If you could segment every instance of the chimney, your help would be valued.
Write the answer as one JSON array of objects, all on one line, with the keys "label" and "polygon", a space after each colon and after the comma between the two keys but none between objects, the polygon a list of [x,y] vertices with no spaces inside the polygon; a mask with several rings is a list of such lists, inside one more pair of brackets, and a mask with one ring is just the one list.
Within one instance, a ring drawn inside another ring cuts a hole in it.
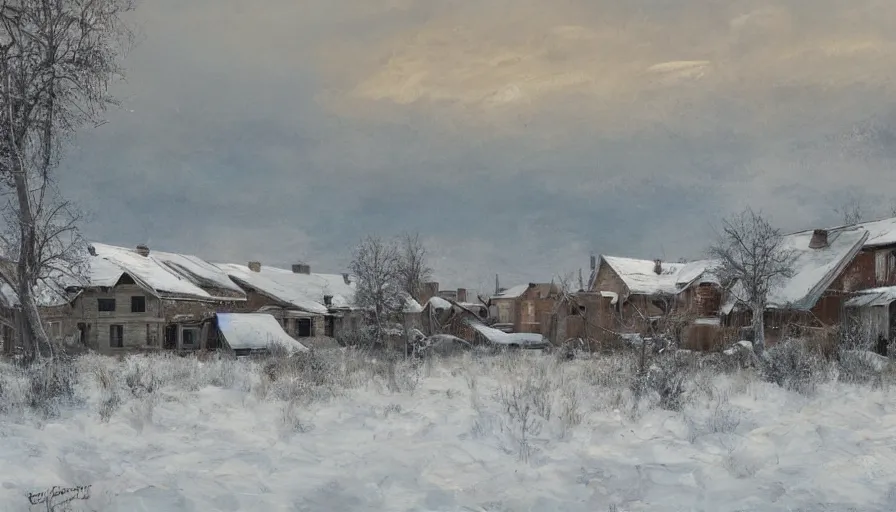
[{"label": "chimney", "polygon": [[593,272],[595,270],[596,266],[596,256],[593,254],[591,254],[590,259],[590,268]]},{"label": "chimney", "polygon": [[828,246],[828,231],[823,229],[817,229],[813,231],[813,234],[809,244],[809,248],[816,249],[824,248]]},{"label": "chimney", "polygon": [[466,303],[467,301],[467,290],[464,288],[458,288],[456,294],[457,292],[456,298],[457,296],[457,302]]},{"label": "chimney", "polygon": [[662,260],[658,259],[654,259],[654,271],[657,275],[661,275],[663,270],[662,265]]},{"label": "chimney", "polygon": [[350,275],[347,273],[342,273],[342,275],[344,282],[346,285],[350,285],[351,283],[350,279]]},{"label": "chimney", "polygon": [[251,261],[249,262],[248,263],[248,267],[250,271],[255,272],[260,272],[261,268],[261,263],[256,261]]},{"label": "chimney", "polygon": [[302,263],[292,264],[292,272],[297,274],[301,274],[310,275],[310,265]]},{"label": "chimney", "polygon": [[323,299],[324,301],[324,305],[328,307],[332,307],[332,302],[333,296],[331,295],[324,295]]},{"label": "chimney", "polygon": [[91,256],[97,256],[97,253],[95,247],[91,244],[90,244],[87,246],[88,252]]},{"label": "chimney", "polygon": [[136,251],[139,255],[144,257],[148,257],[150,253],[150,249],[147,245],[143,244],[140,244],[136,246]]}]

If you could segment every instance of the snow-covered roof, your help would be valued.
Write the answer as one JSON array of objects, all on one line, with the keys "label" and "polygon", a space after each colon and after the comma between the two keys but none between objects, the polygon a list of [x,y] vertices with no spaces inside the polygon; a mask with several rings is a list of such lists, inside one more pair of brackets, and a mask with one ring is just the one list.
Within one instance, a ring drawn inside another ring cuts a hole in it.
[{"label": "snow-covered roof", "polygon": [[808,246],[813,235],[812,230],[786,235],[782,241],[781,248],[792,253],[794,258],[793,263],[794,275],[773,285],[768,298],[768,307],[773,308],[807,310],[812,308],[824,292],[862,248],[869,236],[865,229],[855,227],[828,231],[828,246],[814,250]]},{"label": "snow-covered roof", "polygon": [[513,299],[521,297],[528,289],[530,287],[529,284],[522,284],[507,289],[494,295],[492,298],[495,299]]},{"label": "snow-covered roof", "polygon": [[243,290],[235,283],[218,267],[195,256],[157,251],[150,252],[150,257],[162,263],[179,274],[187,277],[195,283],[201,286],[218,288],[244,294]]},{"label": "snow-covered roof", "polygon": [[859,295],[850,299],[845,303],[845,307],[850,308],[856,308],[880,306],[887,306],[896,300],[896,286],[890,286],[865,290],[858,292]]},{"label": "snow-covered roof", "polygon": [[91,243],[96,255],[88,258],[88,278],[91,286],[114,286],[123,273],[127,273],[138,283],[161,296],[171,295],[207,299],[225,298],[233,301],[234,297],[220,297],[205,290],[202,286],[209,286],[227,289],[240,295],[237,299],[245,298],[242,290],[234,283],[222,272],[212,265],[194,256],[160,252],[152,252],[147,256],[142,256],[132,249],[97,243]]},{"label": "snow-covered roof", "polygon": [[465,322],[491,343],[502,345],[517,345],[521,347],[542,345],[548,343],[543,335],[535,333],[506,333],[497,329],[487,326],[479,322],[473,320]]},{"label": "snow-covered roof", "polygon": [[2,301],[2,305],[6,307],[14,307],[20,305],[17,293],[13,289],[9,284],[4,281],[0,281],[0,301]]},{"label": "snow-covered roof", "polygon": [[324,296],[332,296],[331,305],[335,308],[346,308],[351,307],[355,291],[355,283],[350,280],[350,284],[346,284],[344,275],[330,274],[309,274],[295,273],[291,270],[262,266],[259,272],[252,271],[245,264],[215,264],[232,279],[242,283],[274,299],[312,313],[326,314],[330,309],[325,305]]},{"label": "snow-covered roof", "polygon": [[896,244],[896,217],[892,217],[868,222],[861,222],[853,225],[845,226],[841,226],[829,229],[829,231],[841,230],[847,228],[861,228],[867,230],[869,235],[863,247],[878,247]]},{"label": "snow-covered roof", "polygon": [[443,298],[437,296],[431,297],[427,303],[434,309],[450,309],[452,306],[450,302]]},{"label": "snow-covered roof", "polygon": [[307,347],[290,337],[283,329],[279,322],[271,314],[257,313],[244,314],[230,313],[218,313],[217,318],[218,328],[230,348],[236,350],[244,349],[257,350],[267,349],[270,345],[279,345],[285,347],[289,352],[308,351]]},{"label": "snow-covered roof", "polygon": [[680,291],[678,274],[686,268],[686,264],[662,262],[661,274],[655,273],[655,261],[601,255],[601,261],[607,264],[622,280],[631,294],[644,295],[651,295],[664,293],[675,294]]},{"label": "snow-covered roof", "polygon": [[423,307],[413,297],[408,294],[405,294],[404,299],[404,304],[403,313],[420,313],[423,311]]},{"label": "snow-covered roof", "polygon": [[721,280],[717,274],[716,270],[720,267],[721,262],[717,260],[710,260],[701,260],[685,263],[678,272],[676,279],[676,285],[680,288],[685,288],[691,284],[696,283],[700,284],[707,283],[721,285]]}]

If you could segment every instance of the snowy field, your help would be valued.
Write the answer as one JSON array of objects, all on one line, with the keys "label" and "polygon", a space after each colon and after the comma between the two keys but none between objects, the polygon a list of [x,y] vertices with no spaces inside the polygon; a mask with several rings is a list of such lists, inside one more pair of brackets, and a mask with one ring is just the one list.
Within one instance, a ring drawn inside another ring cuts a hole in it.
[{"label": "snowy field", "polygon": [[617,356],[567,361],[545,355],[462,356],[415,363],[370,360],[357,353],[338,350],[285,362],[134,356],[123,360],[86,355],[75,362],[72,397],[41,404],[40,380],[8,365],[0,368],[0,511],[47,510],[46,505],[29,505],[28,493],[56,487],[90,486],[89,494],[54,510],[139,511],[624,511],[896,511],[896,386],[891,390],[887,370],[864,383],[847,383],[836,368],[817,363],[814,375],[791,376],[779,385],[763,381],[754,371],[701,363],[689,356],[653,362],[661,368],[645,385],[636,385],[636,356]]}]

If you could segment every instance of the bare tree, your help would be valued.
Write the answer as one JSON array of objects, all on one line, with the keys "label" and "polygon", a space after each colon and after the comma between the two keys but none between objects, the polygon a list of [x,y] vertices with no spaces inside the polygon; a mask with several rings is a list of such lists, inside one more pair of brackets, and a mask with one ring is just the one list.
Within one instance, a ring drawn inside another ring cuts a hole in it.
[{"label": "bare tree", "polygon": [[387,325],[400,321],[405,302],[401,269],[402,258],[397,243],[374,236],[368,236],[361,241],[354,251],[350,267],[358,281],[355,296],[355,303],[370,315],[366,328],[371,330],[372,343],[381,344]]},{"label": "bare tree", "polygon": [[851,197],[839,207],[834,209],[835,212],[842,216],[844,224],[847,225],[857,224],[863,220],[865,216],[864,210],[860,200],[855,197]]},{"label": "bare tree", "polygon": [[400,264],[399,269],[402,289],[416,300],[420,301],[424,293],[424,284],[432,279],[433,270],[428,266],[428,255],[426,247],[420,239],[419,234],[404,233],[400,238],[399,243]]},{"label": "bare tree", "polygon": [[15,260],[15,276],[5,276],[17,292],[23,312],[21,336],[27,358],[34,357],[37,344],[48,344],[34,297],[34,287],[51,273],[49,269],[67,258],[66,238],[71,239],[78,216],[56,189],[53,173],[59,162],[62,148],[81,125],[99,122],[101,113],[113,102],[107,91],[109,83],[120,73],[118,62],[129,35],[121,16],[133,8],[132,0],[0,0],[0,180],[11,192],[5,217],[8,224],[6,258]]},{"label": "bare tree", "polygon": [[754,346],[757,352],[764,350],[764,314],[767,304],[769,292],[779,280],[792,276],[794,271],[794,254],[782,245],[783,237],[780,231],[772,226],[761,214],[748,209],[723,221],[722,230],[715,244],[709,248],[709,255],[720,262],[719,272],[725,281],[730,283],[739,282],[743,297],[735,297],[750,306],[752,313],[752,326],[754,334]]}]

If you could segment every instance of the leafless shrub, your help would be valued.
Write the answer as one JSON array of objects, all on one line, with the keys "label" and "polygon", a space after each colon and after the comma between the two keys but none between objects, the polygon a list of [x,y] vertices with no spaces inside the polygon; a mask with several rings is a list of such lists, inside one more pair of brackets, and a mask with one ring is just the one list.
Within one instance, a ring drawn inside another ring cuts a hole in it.
[{"label": "leafless shrub", "polygon": [[741,422],[741,412],[731,407],[726,394],[720,394],[713,402],[707,416],[699,421],[695,420],[689,416],[686,417],[686,422],[688,426],[688,440],[692,443],[696,441],[699,437],[709,434],[731,434],[735,433]]},{"label": "leafless shrub", "polygon": [[37,361],[25,367],[24,371],[29,383],[27,399],[30,408],[41,413],[45,417],[57,416],[59,405],[65,402],[70,402],[75,396],[74,390],[75,372],[70,360],[59,357]]},{"label": "leafless shrub", "polygon": [[689,374],[687,366],[673,357],[661,357],[656,360],[654,365],[645,372],[639,372],[638,376],[632,381],[632,391],[638,400],[651,392],[657,394],[659,406],[665,410],[680,411],[684,403],[686,391],[685,381]]},{"label": "leafless shrub", "polygon": [[312,424],[302,421],[298,413],[299,407],[296,401],[292,400],[285,403],[285,404],[281,409],[281,426],[283,427],[286,434],[297,433],[305,433],[310,431],[314,428]]},{"label": "leafless shrub", "polygon": [[568,436],[572,429],[581,424],[584,418],[584,415],[581,410],[581,401],[576,388],[571,386],[564,388],[564,392],[561,401],[561,409],[559,415],[559,419],[561,423],[563,437]]},{"label": "leafless shrub", "polygon": [[828,373],[828,369],[824,360],[818,353],[808,350],[805,343],[795,340],[788,340],[769,349],[760,359],[761,374],[766,381],[776,384],[786,389],[806,395],[813,394],[819,382],[825,379]]},{"label": "leafless shrub", "polygon": [[841,350],[838,365],[838,380],[845,383],[868,385],[876,389],[885,385],[890,365],[888,360],[882,356],[867,351]]},{"label": "leafless shrub", "polygon": [[509,431],[516,441],[520,460],[525,462],[529,460],[531,453],[530,440],[531,436],[540,434],[543,424],[544,417],[538,419],[536,402],[544,403],[543,399],[535,398],[539,391],[534,387],[518,383],[499,388],[496,399],[502,406],[509,424]]},{"label": "leafless shrub", "polygon": [[402,412],[402,408],[400,404],[392,403],[383,408],[382,415],[385,419],[394,414],[399,414]]}]

